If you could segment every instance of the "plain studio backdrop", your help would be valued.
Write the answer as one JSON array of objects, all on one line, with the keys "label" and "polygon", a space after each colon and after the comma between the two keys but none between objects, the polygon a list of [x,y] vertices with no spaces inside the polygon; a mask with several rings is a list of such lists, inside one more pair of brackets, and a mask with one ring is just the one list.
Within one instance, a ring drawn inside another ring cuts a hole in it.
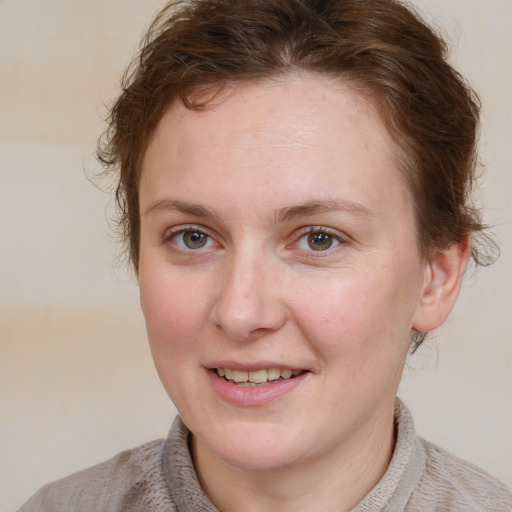
[{"label": "plain studio backdrop", "polygon": [[[0,0],[0,471],[0,511],[14,510],[42,484],[114,456],[120,450],[166,435],[175,412],[154,371],[139,307],[137,283],[115,261],[116,246],[106,220],[113,200],[86,180],[98,167],[93,158],[96,138],[104,128],[105,104],[118,93],[121,73],[135,51],[148,23],[163,4],[162,0]],[[413,411],[419,434],[480,466],[512,486],[512,333],[509,327],[512,315],[512,61],[512,0],[415,0],[431,22],[442,27],[453,44],[452,61],[482,94],[483,106],[481,156],[488,169],[479,199],[486,209],[486,221],[493,226],[503,252],[497,265],[468,276],[456,309],[448,321],[410,361],[399,393]]]}]

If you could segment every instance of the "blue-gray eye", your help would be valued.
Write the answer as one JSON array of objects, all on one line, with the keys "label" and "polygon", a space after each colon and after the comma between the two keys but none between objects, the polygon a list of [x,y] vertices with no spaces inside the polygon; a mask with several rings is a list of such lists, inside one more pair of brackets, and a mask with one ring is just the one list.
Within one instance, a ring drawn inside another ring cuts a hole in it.
[{"label": "blue-gray eye", "polygon": [[213,240],[207,235],[201,232],[197,231],[189,230],[180,233],[174,238],[176,245],[183,247],[187,249],[199,249],[204,248],[213,244]]},{"label": "blue-gray eye", "polygon": [[297,243],[298,248],[304,251],[313,251],[317,252],[326,251],[340,245],[342,242],[339,237],[326,231],[319,230],[312,231],[306,234],[299,239]]}]

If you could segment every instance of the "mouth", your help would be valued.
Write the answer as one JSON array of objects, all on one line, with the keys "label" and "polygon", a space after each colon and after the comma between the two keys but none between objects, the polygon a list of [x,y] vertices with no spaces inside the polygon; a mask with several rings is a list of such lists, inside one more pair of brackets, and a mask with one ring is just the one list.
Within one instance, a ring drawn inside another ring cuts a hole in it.
[{"label": "mouth", "polygon": [[227,368],[219,368],[221,367],[212,369],[213,372],[228,382],[244,387],[256,387],[272,385],[276,383],[293,379],[305,373],[305,370],[293,370],[286,368],[276,368],[260,369],[253,371],[236,370]]}]

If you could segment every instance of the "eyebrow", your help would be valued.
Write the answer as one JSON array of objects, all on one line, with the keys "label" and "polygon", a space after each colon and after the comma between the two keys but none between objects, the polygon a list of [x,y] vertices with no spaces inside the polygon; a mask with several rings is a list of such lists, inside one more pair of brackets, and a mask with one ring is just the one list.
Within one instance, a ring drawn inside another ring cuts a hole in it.
[{"label": "eyebrow", "polygon": [[[274,218],[276,224],[289,221],[298,218],[311,216],[327,212],[345,212],[362,217],[371,217],[375,215],[374,211],[358,203],[337,199],[328,199],[324,200],[315,200],[300,204],[282,208],[276,211]],[[172,211],[208,219],[217,219],[218,215],[210,208],[194,203],[179,200],[169,199],[161,199],[149,205],[145,211],[146,214],[156,211]]]},{"label": "eyebrow", "polygon": [[325,200],[316,200],[297,205],[286,207],[281,209],[276,212],[275,221],[277,223],[288,221],[298,217],[305,217],[328,212],[345,212],[362,217],[373,217],[376,212],[358,203],[337,199],[327,199]]},{"label": "eyebrow", "polygon": [[162,199],[150,204],[146,209],[144,213],[147,214],[156,211],[173,211],[198,217],[209,218],[216,218],[217,216],[214,211],[206,207],[197,204],[184,201],[168,199]]}]

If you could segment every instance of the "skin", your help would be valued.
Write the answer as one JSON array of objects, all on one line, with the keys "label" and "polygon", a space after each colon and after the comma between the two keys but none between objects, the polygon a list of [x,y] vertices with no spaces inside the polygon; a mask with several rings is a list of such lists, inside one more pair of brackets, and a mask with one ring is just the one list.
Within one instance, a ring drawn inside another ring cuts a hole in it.
[{"label": "skin", "polygon": [[[177,99],[171,104],[156,129],[144,159],[140,187],[141,235],[139,276],[141,300],[154,361],[163,385],[192,433],[191,452],[201,484],[219,510],[350,510],[370,491],[384,473],[394,449],[393,406],[413,330],[432,330],[445,320],[456,299],[467,255],[467,246],[454,245],[428,263],[419,254],[412,203],[395,161],[396,149],[377,112],[363,96],[344,85],[317,76],[305,75],[241,86],[204,111],[188,111]],[[233,404],[214,391],[211,368],[221,362],[234,368],[248,364],[306,370],[297,385],[271,401],[254,405]],[[314,251],[307,237],[313,231],[331,236],[332,246]],[[187,248],[187,239],[204,234],[204,247]]]}]

